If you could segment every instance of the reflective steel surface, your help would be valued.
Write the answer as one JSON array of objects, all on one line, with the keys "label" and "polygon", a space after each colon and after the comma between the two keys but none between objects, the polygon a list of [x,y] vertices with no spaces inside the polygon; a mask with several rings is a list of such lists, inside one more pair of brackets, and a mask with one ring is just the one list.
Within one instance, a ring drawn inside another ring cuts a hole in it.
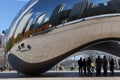
[{"label": "reflective steel surface", "polygon": [[[8,57],[10,63],[16,70],[25,74],[43,73],[44,72],[48,70],[63,59],[71,55],[78,50],[79,50],[79,46],[81,49],[81,45],[84,45],[85,43],[99,39],[102,39],[101,36],[100,34],[104,33],[103,38],[108,38],[113,39],[113,37],[119,38],[119,30],[117,30],[119,21],[119,17],[115,17],[117,16],[115,15],[120,16],[120,0],[47,0],[30,0],[17,15],[13,21],[9,29],[9,32],[7,38],[7,43],[5,51],[9,53],[11,53]],[[18,45],[20,45],[24,49],[24,45],[20,44],[23,42],[29,44],[33,46],[27,45],[27,50],[26,48],[21,51],[17,50],[18,49],[16,48],[21,49]],[[95,18],[99,18],[100,16],[104,17],[109,15],[113,17],[105,18],[102,20],[98,19],[88,20],[88,23],[86,19],[90,19],[90,17]],[[91,47],[90,49],[97,49],[103,51],[109,52],[109,49],[106,50],[99,46],[100,45],[99,43],[98,48]],[[80,22],[75,24],[68,25],[64,25],[70,23],[74,23],[78,20],[79,21],[80,19],[84,23]],[[61,26],[62,24],[64,28],[60,28],[58,31],[56,28]],[[114,27],[112,23],[112,22],[117,25]],[[107,25],[104,30],[102,30],[104,26],[106,26]],[[111,35],[112,33],[113,31],[115,35]],[[118,52],[115,55],[119,56]],[[50,33],[47,35],[43,35],[47,33]],[[94,31],[93,30],[97,32],[93,33],[92,32]],[[85,34],[80,36],[80,34]],[[92,34],[92,39],[90,34]],[[119,53],[119,49],[117,48],[117,49]],[[73,37],[70,35],[73,34]],[[82,27],[85,26],[85,28]],[[47,64],[50,63],[50,65]],[[87,31],[90,30],[89,32]],[[84,35],[87,34],[89,35]]]}]

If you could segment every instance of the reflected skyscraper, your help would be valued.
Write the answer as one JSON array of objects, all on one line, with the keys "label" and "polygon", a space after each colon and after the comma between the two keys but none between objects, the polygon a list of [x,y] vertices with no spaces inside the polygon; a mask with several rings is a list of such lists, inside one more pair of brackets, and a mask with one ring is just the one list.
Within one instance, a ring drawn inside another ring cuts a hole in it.
[{"label": "reflected skyscraper", "polygon": [[53,11],[51,15],[50,20],[51,23],[55,23],[55,22],[58,18],[60,16],[59,13],[62,12],[62,11],[64,8],[66,4],[61,4],[57,6]]},{"label": "reflected skyscraper", "polygon": [[37,19],[36,24],[40,24],[39,25],[45,22],[45,15],[47,14],[44,13],[40,15]]},{"label": "reflected skyscraper", "polygon": [[81,2],[76,3],[72,6],[74,7],[72,8],[69,16],[72,17],[77,16],[75,17],[79,17],[82,13],[83,14],[87,8],[89,4],[89,0],[84,0]]},{"label": "reflected skyscraper", "polygon": [[16,38],[18,34],[23,32],[23,30],[26,26],[28,24],[26,24],[32,15],[34,13],[29,13],[27,14],[22,18],[20,23],[18,24],[18,28],[16,29],[14,33],[14,37]]},{"label": "reflected skyscraper", "polygon": [[45,12],[41,13],[38,13],[35,18],[33,22],[34,26],[32,29],[35,29],[45,22],[45,18],[46,14]]},{"label": "reflected skyscraper", "polygon": [[31,25],[33,24],[33,20],[35,19],[31,18],[28,22],[28,23],[25,29],[25,32],[30,30]]},{"label": "reflected skyscraper", "polygon": [[109,6],[113,9],[114,9],[118,12],[120,12],[120,0],[111,0],[109,1],[108,2],[108,6]]}]

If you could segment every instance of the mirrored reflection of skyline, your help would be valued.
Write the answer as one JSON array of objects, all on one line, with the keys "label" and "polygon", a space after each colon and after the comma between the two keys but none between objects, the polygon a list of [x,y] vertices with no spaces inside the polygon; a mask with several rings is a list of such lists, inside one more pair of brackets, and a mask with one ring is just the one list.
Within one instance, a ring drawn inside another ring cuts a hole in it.
[{"label": "mirrored reflection of skyline", "polygon": [[46,0],[32,0],[24,7],[23,7],[16,17],[11,25],[10,29],[9,30],[7,41],[9,41],[10,38],[13,37],[16,39],[21,35],[23,37],[27,35],[27,36],[35,34],[45,30],[51,27],[52,27],[68,22],[79,19],[87,17],[99,15],[106,14],[120,13],[120,0],[48,0],[46,3]]},{"label": "mirrored reflection of skyline", "polygon": [[[47,4],[45,0],[40,0],[38,4],[36,4],[36,7],[34,7],[35,9],[34,9],[34,12],[38,12],[39,10],[41,12],[45,11],[47,13],[50,13],[45,16],[50,17],[50,16],[54,8],[57,6],[61,4],[66,4],[66,6],[64,8],[65,11],[66,9],[71,9],[75,3],[78,3],[84,1],[84,0],[58,0],[58,1],[54,0],[51,1],[51,0],[47,1]],[[109,0],[88,0],[89,1],[89,3],[92,3],[93,5],[97,6],[99,3],[104,3],[104,5],[107,5],[107,4]],[[48,2],[50,4],[50,7],[48,7]],[[42,7],[39,7],[41,5]],[[42,3],[44,3],[43,5]],[[38,7],[39,7],[39,8]]]},{"label": "mirrored reflection of skyline", "polygon": [[[57,2],[54,0],[51,4],[51,8],[47,8],[45,5],[44,9],[44,10],[42,10],[43,9],[39,9],[41,10],[43,11],[40,11],[41,12],[44,11],[45,10],[46,13],[46,17],[49,18],[50,22],[52,20],[54,21],[59,20],[60,22],[60,17],[63,19],[66,17],[67,19],[73,17],[77,16],[76,17],[75,19],[79,18],[92,16],[102,14],[106,14],[119,12],[119,7],[120,1],[118,0],[74,0],[76,1],[70,0],[61,0],[58,2]],[[37,9],[39,8],[35,7],[37,8],[33,10],[38,11]],[[62,15],[64,14],[69,15],[69,16]],[[55,18],[59,18],[59,19],[53,19]],[[54,18],[52,17],[54,14]],[[57,25],[59,24],[54,24]],[[38,5],[40,5],[39,3]],[[58,7],[59,5],[59,9]],[[74,20],[73,18],[72,20]],[[61,21],[63,22],[65,21]],[[50,14],[47,14],[48,13]]]}]

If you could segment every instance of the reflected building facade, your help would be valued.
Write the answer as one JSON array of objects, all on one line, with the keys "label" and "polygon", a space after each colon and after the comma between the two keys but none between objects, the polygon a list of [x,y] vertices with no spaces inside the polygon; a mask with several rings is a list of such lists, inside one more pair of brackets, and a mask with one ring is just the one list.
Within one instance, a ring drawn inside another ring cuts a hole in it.
[{"label": "reflected building facade", "polygon": [[[72,40],[69,35],[70,34],[74,34],[72,33],[61,35],[62,30],[63,29],[63,33],[65,32],[64,31],[68,31],[72,29],[72,28],[71,28],[67,30],[68,27],[64,29],[64,25],[65,26],[67,25],[73,23],[76,24],[75,22],[78,21],[81,23],[88,20],[85,19],[88,18],[92,17],[96,18],[98,16],[114,14],[112,15],[119,14],[120,12],[120,0],[95,0],[48,0],[46,4],[46,0],[30,0],[17,15],[13,21],[9,29],[9,31],[7,37],[7,41],[5,51],[9,54],[13,56],[8,58],[10,63],[16,70],[25,74],[40,73],[38,72],[42,73],[48,70],[64,58],[65,58],[69,55],[67,54],[63,54],[70,51],[66,51],[65,53],[66,47],[65,49],[66,45],[61,47],[56,43],[55,45],[54,43],[58,41],[62,45],[68,43],[63,40],[66,39]],[[36,59],[41,64],[35,63],[35,64],[34,63],[34,59],[30,57],[31,61],[30,62],[29,57],[27,57],[29,61],[21,60],[24,55],[22,54],[18,54],[16,53],[26,53],[24,54],[28,56],[31,54],[37,55],[39,56],[41,60]],[[19,44],[20,46],[22,42],[25,43],[34,45],[31,50],[30,53],[28,50],[21,51],[17,50]],[[73,43],[72,47],[74,44],[79,42],[76,41],[75,43],[74,41],[67,44]],[[23,64],[22,66],[18,64],[20,66],[16,66],[19,61],[19,63]],[[59,46],[62,50],[59,50],[55,49]],[[34,65],[34,69],[32,71],[31,65],[33,65],[33,63]],[[49,67],[48,63],[49,61],[54,61],[52,62],[51,63]],[[78,37],[79,39],[79,35],[82,35],[77,33],[74,36],[78,35],[77,39]],[[14,59],[18,60],[18,62],[17,63],[12,59]],[[40,66],[39,71],[37,67],[39,64]],[[57,33],[57,30],[59,31],[59,29],[61,30],[61,32],[59,32]],[[62,29],[61,27],[58,29],[57,28],[62,25]],[[55,35],[57,35],[58,36],[54,39]],[[50,56],[46,56],[50,53],[51,53]],[[64,36],[64,38],[59,38],[62,36]],[[38,41],[39,41],[36,45],[34,44]],[[42,62],[42,57],[45,60],[43,61]],[[21,57],[20,58],[16,58],[16,55],[17,55],[17,57]],[[56,32],[55,34],[54,30],[55,28]],[[69,49],[70,50],[72,50],[73,47]],[[48,58],[51,56],[52,55],[52,58]],[[32,40],[36,40],[34,41],[32,43]],[[53,54],[56,54],[55,57]],[[56,41],[53,40],[57,39]],[[33,47],[36,46],[37,44],[37,47]],[[29,65],[24,65],[26,64],[28,64]],[[73,32],[75,33],[76,32],[78,31]],[[60,33],[59,36],[58,33],[59,33]],[[52,36],[52,37],[48,37],[50,36]],[[27,51],[29,52],[27,53],[26,51]],[[74,28],[75,26],[72,27]],[[64,42],[66,43],[62,43],[63,42]],[[41,37],[42,35],[42,39]],[[48,47],[49,45],[49,49]],[[58,54],[59,52],[59,56]]]},{"label": "reflected building facade", "polygon": [[65,4],[61,4],[57,6],[53,11],[50,18],[50,23],[54,24],[53,25],[58,23],[60,21],[58,21],[62,14],[61,13],[65,6]]},{"label": "reflected building facade", "polygon": [[109,6],[113,9],[114,9],[118,12],[120,12],[120,5],[119,7],[120,3],[120,0],[111,0],[108,2],[108,6]]},{"label": "reflected building facade", "polygon": [[74,4],[70,12],[69,18],[70,16],[70,18],[74,17],[79,18],[81,14],[83,14],[87,8],[89,4],[89,1],[87,0],[83,0],[82,2],[78,2]]}]

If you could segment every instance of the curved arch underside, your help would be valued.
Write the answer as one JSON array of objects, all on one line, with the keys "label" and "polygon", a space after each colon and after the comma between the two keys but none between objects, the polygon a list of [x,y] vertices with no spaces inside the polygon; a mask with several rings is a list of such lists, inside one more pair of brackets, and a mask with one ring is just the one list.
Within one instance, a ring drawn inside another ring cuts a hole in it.
[{"label": "curved arch underside", "polygon": [[[84,21],[73,24],[67,25],[63,27],[56,29],[46,34],[42,35],[35,36],[24,40],[11,49],[11,51],[8,56],[9,61],[13,68],[22,73],[27,74],[42,73],[48,70],[54,66],[56,64],[65,58],[73,54],[78,51],[89,50],[97,50],[107,52],[113,55],[119,56],[120,58],[120,51],[119,49],[120,47],[118,43],[120,40],[120,29],[119,24],[120,26],[119,20],[120,22],[120,16],[115,16],[113,17],[107,17],[89,20]],[[33,47],[32,48],[31,50],[27,50],[25,47],[25,50],[21,51],[19,51],[17,50],[17,46],[24,42],[26,46],[28,44],[29,44]]]},{"label": "curved arch underside", "polygon": [[91,45],[93,46],[85,47],[84,49],[80,47],[79,47],[64,54],[54,58],[50,59],[50,60],[38,63],[29,63],[22,60],[16,56],[12,54],[10,54],[8,58],[10,63],[14,66],[15,69],[18,69],[16,70],[25,74],[37,74],[42,73],[47,71],[57,64],[59,62],[69,56],[77,52],[77,51],[92,50],[97,50],[101,51],[106,52],[113,55],[118,56],[120,57],[120,44],[117,43],[119,42],[111,42],[107,41],[109,42],[102,42],[97,44]]}]

